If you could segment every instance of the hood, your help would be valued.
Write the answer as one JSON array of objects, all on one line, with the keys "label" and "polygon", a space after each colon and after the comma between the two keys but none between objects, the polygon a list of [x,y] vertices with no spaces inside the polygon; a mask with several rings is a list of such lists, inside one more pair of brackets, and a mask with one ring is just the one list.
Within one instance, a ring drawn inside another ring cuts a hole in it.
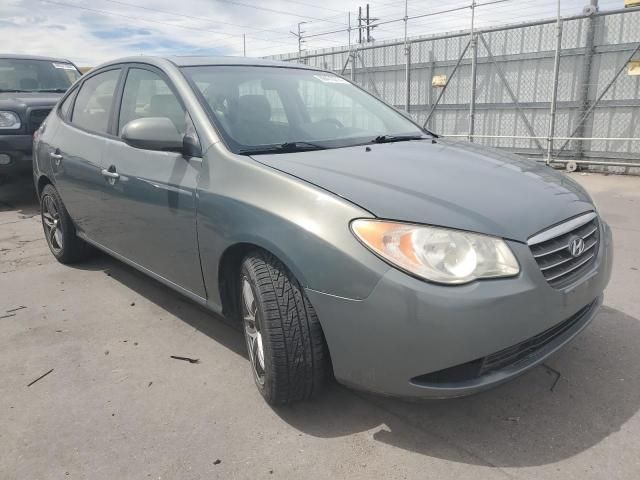
[{"label": "hood", "polygon": [[323,188],[352,202],[381,218],[454,228],[492,235],[523,242],[537,232],[583,212],[594,210],[590,197],[582,187],[566,176],[542,164],[494,149],[483,147],[467,142],[437,139],[437,144],[427,140],[370,145],[370,152],[363,146],[283,154],[255,155],[254,160]]},{"label": "hood", "polygon": [[31,107],[53,107],[58,101],[63,94],[58,93],[36,92],[7,92],[3,93],[0,93],[0,109],[16,108],[21,109],[25,109]]}]

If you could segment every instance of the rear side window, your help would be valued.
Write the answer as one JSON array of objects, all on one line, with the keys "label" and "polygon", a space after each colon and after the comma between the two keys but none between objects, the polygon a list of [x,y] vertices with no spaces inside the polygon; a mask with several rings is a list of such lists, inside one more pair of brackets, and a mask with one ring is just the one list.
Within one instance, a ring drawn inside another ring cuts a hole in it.
[{"label": "rear side window", "polygon": [[163,117],[168,118],[172,121],[179,133],[186,133],[187,126],[184,109],[165,81],[157,74],[149,70],[137,68],[131,68],[128,72],[123,94],[119,119],[118,134],[120,135],[125,125],[133,120],[148,117]]},{"label": "rear side window", "polygon": [[87,130],[98,133],[106,133],[108,129],[108,125],[115,92],[120,72],[120,68],[95,75],[84,82],[78,94],[76,99],[72,117],[72,123]]},{"label": "rear side window", "polygon": [[72,104],[73,106],[73,101],[78,91],[77,89],[71,93],[63,102],[60,107],[60,114],[64,120],[70,120],[71,108]]}]

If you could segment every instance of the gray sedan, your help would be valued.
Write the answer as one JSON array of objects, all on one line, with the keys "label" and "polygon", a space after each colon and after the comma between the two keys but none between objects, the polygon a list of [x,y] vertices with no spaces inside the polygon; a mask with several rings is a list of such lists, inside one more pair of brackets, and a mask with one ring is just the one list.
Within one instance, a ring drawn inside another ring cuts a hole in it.
[{"label": "gray sedan", "polygon": [[43,230],[52,253],[62,264],[85,260],[96,247],[218,313],[242,323],[252,372],[260,393],[273,405],[310,398],[332,377],[343,384],[388,395],[433,398],[467,395],[503,382],[538,364],[577,335],[594,318],[612,270],[611,232],[586,192],[569,178],[535,162],[470,143],[441,139],[338,75],[301,65],[245,59],[190,57],[157,58],[135,57],[111,62],[94,69],[71,88],[34,136],[34,177],[41,203]]}]

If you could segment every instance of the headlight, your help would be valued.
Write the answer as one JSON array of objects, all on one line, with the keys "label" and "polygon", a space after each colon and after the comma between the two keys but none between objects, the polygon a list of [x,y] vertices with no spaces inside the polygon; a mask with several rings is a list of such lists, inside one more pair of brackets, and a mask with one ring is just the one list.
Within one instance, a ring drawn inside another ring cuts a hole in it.
[{"label": "headlight", "polygon": [[16,113],[9,111],[0,111],[0,129],[20,129],[21,125],[20,119]]},{"label": "headlight", "polygon": [[502,239],[485,235],[450,229],[374,220],[358,219],[350,223],[354,234],[370,249],[388,262],[407,272],[433,282],[447,284],[463,284],[477,279],[513,276],[519,273],[519,265],[511,250]]}]

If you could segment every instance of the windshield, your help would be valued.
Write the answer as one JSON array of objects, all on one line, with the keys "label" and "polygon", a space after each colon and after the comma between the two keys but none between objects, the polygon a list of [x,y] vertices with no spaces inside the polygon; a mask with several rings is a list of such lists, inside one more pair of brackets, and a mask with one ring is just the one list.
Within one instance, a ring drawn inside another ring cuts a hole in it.
[{"label": "windshield", "polygon": [[73,82],[78,79],[81,75],[72,64],[65,62],[58,62],[41,60],[21,59],[7,59],[0,58],[0,92],[32,92],[36,91],[55,92],[65,92]]},{"label": "windshield", "polygon": [[425,132],[398,112],[339,76],[330,73],[294,68],[230,66],[183,67],[185,74],[202,94],[228,146],[236,153],[268,153],[278,146],[282,152],[303,149],[333,148],[357,145],[378,140],[391,141],[396,138],[411,139],[425,137]]}]

